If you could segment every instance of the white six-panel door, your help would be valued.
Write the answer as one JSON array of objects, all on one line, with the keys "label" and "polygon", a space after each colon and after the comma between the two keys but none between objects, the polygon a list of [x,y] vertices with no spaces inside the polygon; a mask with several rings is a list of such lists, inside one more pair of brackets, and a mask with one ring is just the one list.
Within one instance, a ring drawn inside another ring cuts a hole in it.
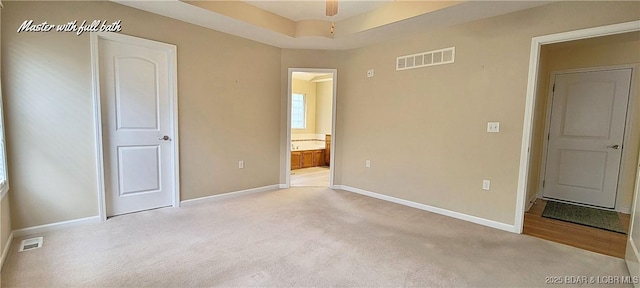
[{"label": "white six-panel door", "polygon": [[556,75],[553,95],[544,185],[544,197],[613,209],[615,204],[619,171],[620,167],[631,76],[631,68],[605,71],[569,73]]},{"label": "white six-panel door", "polygon": [[173,122],[170,103],[172,95],[171,83],[170,58],[167,51],[120,41],[100,38],[98,43],[99,51],[99,65],[104,163],[106,214],[110,216],[173,205],[174,201],[174,177],[172,153]]}]

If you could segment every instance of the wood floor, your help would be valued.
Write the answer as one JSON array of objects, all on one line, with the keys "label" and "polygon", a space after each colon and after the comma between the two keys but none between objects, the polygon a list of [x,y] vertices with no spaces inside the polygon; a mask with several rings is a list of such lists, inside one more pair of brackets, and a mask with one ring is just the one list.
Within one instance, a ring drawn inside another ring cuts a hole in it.
[{"label": "wood floor", "polygon": [[291,186],[317,186],[328,187],[330,183],[329,171],[330,171],[329,167],[310,167],[312,168],[307,168],[292,170],[291,173],[290,180]]},{"label": "wood floor", "polygon": [[[523,233],[529,235],[595,252],[620,258],[624,258],[626,247],[627,235],[586,226],[542,217],[542,213],[546,205],[546,201],[539,198],[529,211],[525,213]],[[629,214],[618,213],[624,227],[628,230],[630,218]]]}]

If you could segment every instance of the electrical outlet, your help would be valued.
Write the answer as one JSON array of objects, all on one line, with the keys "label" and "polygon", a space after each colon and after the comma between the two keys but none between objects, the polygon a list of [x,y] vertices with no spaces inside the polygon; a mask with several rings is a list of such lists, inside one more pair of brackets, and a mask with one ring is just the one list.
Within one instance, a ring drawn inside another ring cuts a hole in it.
[{"label": "electrical outlet", "polygon": [[500,124],[499,122],[488,122],[487,128],[487,132],[493,133],[497,133],[499,132],[499,128]]},{"label": "electrical outlet", "polygon": [[490,190],[490,180],[483,180],[483,182],[482,189],[485,190]]},{"label": "electrical outlet", "polygon": [[239,169],[243,169],[244,167],[244,162],[245,161],[241,160],[238,162],[238,167]]},{"label": "electrical outlet", "polygon": [[371,161],[370,160],[366,160],[365,162],[365,166],[366,168],[370,168],[371,166]]}]

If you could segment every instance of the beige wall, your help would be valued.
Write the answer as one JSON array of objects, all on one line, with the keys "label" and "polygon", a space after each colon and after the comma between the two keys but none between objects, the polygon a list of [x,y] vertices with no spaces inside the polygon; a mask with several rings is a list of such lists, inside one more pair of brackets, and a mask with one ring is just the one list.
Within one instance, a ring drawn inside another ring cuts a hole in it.
[{"label": "beige wall", "polygon": [[0,255],[2,252],[9,239],[9,237],[12,231],[11,217],[10,202],[9,200],[10,196],[6,195],[0,202]]},{"label": "beige wall", "polygon": [[[5,245],[7,244],[10,235],[12,231],[9,196],[8,194],[0,199],[0,255],[4,252]],[[1,35],[2,11],[0,7],[0,35]],[[2,86],[0,82],[0,100],[3,100],[2,93]],[[1,43],[1,36],[0,38],[0,47],[2,47]],[[2,64],[1,58],[1,52],[0,55],[0,62]],[[0,68],[2,66],[0,63]],[[1,262],[0,266],[2,266]]]},{"label": "beige wall", "polygon": [[306,129],[292,129],[292,134],[315,134],[316,132],[316,93],[316,84],[317,83],[298,79],[292,79],[292,93],[305,94],[306,116]]},{"label": "beige wall", "polygon": [[331,134],[332,122],[332,113],[333,91],[333,81],[327,81],[325,82],[318,82],[316,85],[316,92],[316,134]]},{"label": "beige wall", "polygon": [[304,94],[306,98],[306,129],[292,129],[292,134],[331,134],[331,125],[332,117],[331,113],[332,109],[333,87],[333,81],[319,82],[314,82],[297,79],[292,79],[292,92],[295,93]]},{"label": "beige wall", "polygon": [[[539,77],[540,83],[536,100],[536,110],[534,122],[534,135],[532,145],[532,156],[529,187],[527,199],[533,199],[540,188],[541,166],[543,155],[543,144],[545,128],[547,124],[546,113],[548,105],[551,72],[565,70],[631,64],[640,64],[640,32],[636,32],[542,46],[541,68]],[[638,156],[638,150],[640,146],[640,131],[637,123],[640,123],[640,84],[636,73],[634,81],[635,88],[630,96],[630,125],[626,129],[628,140],[624,147],[623,154],[623,165],[620,176],[621,182],[616,207],[628,212],[631,206],[636,174],[636,167]]]},{"label": "beige wall", "polygon": [[[640,19],[640,2],[561,2],[511,14],[413,35],[351,51],[328,51],[279,49],[115,4],[102,2],[7,2],[5,6],[2,32],[3,78],[6,98],[9,157],[22,160],[10,163],[11,199],[14,229],[96,215],[97,211],[89,47],[88,37],[57,33],[15,33],[15,28],[25,19],[63,23],[72,19],[122,19],[124,33],[178,45],[178,55],[182,200],[284,182],[287,139],[286,121],[288,68],[338,68],[336,114],[334,182],[509,224],[514,222],[518,173],[531,37],[542,35]],[[394,69],[395,56],[456,46],[456,63],[398,72]],[[486,121],[501,121],[501,134],[487,134]],[[481,190],[482,179],[492,179],[492,191]],[[365,78],[366,69],[376,69],[375,78]],[[245,169],[237,169],[237,160],[245,160]],[[363,167],[366,159],[372,160],[372,168]]]},{"label": "beige wall", "polygon": [[[8,2],[4,3],[2,33],[2,73],[5,95],[7,136],[10,161],[11,200],[14,229],[98,215],[98,206],[95,167],[93,112],[89,34],[77,36],[73,33],[15,33],[24,19],[32,19],[37,22],[64,23],[76,19],[122,20],[122,33],[178,45],[178,90],[180,145],[181,199],[190,199],[278,183],[280,112],[280,49],[109,2]],[[237,169],[238,160],[245,160],[245,169]]]},{"label": "beige wall", "polygon": [[[2,254],[8,242],[11,235],[12,230],[10,209],[9,200],[9,196],[8,194],[0,200],[0,254]],[[2,278],[2,272],[0,269],[0,278]],[[4,263],[0,263],[0,268],[2,267]],[[8,251],[7,252],[7,258],[8,256]]]},{"label": "beige wall", "polygon": [[[508,224],[514,225],[519,165],[531,39],[536,36],[640,19],[640,2],[559,2],[519,12],[407,37],[355,50],[349,51],[339,75],[337,136],[340,141],[336,153],[340,174],[336,178],[336,183],[350,186]],[[432,50],[456,46],[456,58],[454,64],[402,71],[395,71],[393,63],[397,56]],[[497,134],[486,133],[487,121],[501,121],[501,132]],[[481,190],[483,178],[491,180],[491,191]],[[376,69],[376,77],[365,78],[366,69]],[[371,168],[365,168],[364,162],[371,159]]]}]

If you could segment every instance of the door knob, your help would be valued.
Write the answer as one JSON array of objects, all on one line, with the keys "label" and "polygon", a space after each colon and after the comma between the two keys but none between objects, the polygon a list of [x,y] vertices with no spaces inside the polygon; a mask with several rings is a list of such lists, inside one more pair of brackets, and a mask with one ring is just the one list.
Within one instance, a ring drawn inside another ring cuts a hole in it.
[{"label": "door knob", "polygon": [[620,147],[620,146],[616,144],[617,145],[607,146],[607,148],[615,149],[619,149]]},{"label": "door knob", "polygon": [[170,138],[168,135],[164,135],[163,137],[158,139],[159,140],[167,141],[171,139]]}]

